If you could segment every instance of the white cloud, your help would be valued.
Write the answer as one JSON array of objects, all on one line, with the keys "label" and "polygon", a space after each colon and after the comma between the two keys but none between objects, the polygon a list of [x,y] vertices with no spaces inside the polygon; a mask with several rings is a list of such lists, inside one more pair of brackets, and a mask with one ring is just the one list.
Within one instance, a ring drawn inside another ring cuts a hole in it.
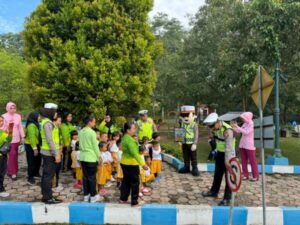
[{"label": "white cloud", "polygon": [[150,18],[151,18],[159,12],[162,12],[167,14],[172,18],[176,18],[182,22],[184,26],[188,27],[189,20],[187,15],[193,15],[198,11],[199,7],[205,4],[205,0],[154,0],[154,7],[152,11],[150,13]]}]

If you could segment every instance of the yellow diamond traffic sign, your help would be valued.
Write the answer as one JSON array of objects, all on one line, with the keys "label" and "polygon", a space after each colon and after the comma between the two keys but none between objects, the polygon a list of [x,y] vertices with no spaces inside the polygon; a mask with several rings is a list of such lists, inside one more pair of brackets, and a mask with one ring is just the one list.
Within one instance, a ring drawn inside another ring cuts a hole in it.
[{"label": "yellow diamond traffic sign", "polygon": [[[261,74],[262,78],[261,79],[262,85],[261,83],[262,93],[262,107],[264,108],[271,93],[275,83],[271,76],[268,73],[262,66],[260,66]],[[257,75],[255,78],[251,88],[251,96],[258,108],[259,106],[259,74],[257,74]]]}]

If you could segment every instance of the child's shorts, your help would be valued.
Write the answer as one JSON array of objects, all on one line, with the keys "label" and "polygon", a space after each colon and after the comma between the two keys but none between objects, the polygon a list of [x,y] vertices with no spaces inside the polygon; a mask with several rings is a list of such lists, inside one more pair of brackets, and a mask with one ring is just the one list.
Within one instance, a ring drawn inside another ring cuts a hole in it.
[{"label": "child's shorts", "polygon": [[151,165],[151,173],[155,174],[156,173],[160,173],[162,169],[162,161],[160,160],[152,160]]}]

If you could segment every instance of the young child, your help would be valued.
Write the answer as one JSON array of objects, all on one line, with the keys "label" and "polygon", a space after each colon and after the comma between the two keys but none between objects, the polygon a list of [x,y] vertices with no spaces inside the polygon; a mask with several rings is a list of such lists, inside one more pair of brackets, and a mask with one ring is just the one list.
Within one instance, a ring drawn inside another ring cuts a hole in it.
[{"label": "young child", "polygon": [[76,131],[72,131],[71,134],[71,158],[72,162],[71,166],[74,179],[75,177],[76,179],[76,147],[78,140],[78,132]]},{"label": "young child", "polygon": [[80,156],[79,143],[77,140],[75,148],[76,160],[76,183],[74,184],[74,188],[76,188],[81,189],[83,184],[82,182],[83,180],[83,173],[80,161]]},{"label": "young child", "polygon": [[155,141],[153,141],[152,144],[152,149],[151,154],[152,152],[151,170],[152,172],[155,176],[155,182],[158,182],[160,179],[159,173],[161,172],[162,167],[162,163],[161,148],[159,142]]},{"label": "young child", "polygon": [[110,152],[107,151],[108,149],[107,143],[102,141],[102,142],[99,143],[99,148],[101,152],[101,157],[99,161],[99,164],[97,172],[97,177],[98,189],[101,196],[106,195],[109,193],[108,190],[105,189],[107,182],[107,180],[110,180],[110,176],[111,176],[109,169],[110,170],[111,163],[113,162]]},{"label": "young child", "polygon": [[150,147],[151,149],[151,144],[149,142],[149,138],[147,137],[143,137],[142,141],[142,145],[144,149],[144,155],[146,160],[150,155],[149,152]]},{"label": "young child", "polygon": [[151,161],[150,157],[148,157],[145,159],[147,166],[150,168],[147,170],[143,170],[141,167],[141,171],[144,171],[142,172],[141,173],[141,180],[142,186],[141,191],[143,194],[146,193],[151,192],[145,187],[149,186],[149,183],[153,181],[154,181],[155,177],[153,173],[151,173]]},{"label": "young child", "polygon": [[120,162],[121,160],[122,155],[122,151],[121,142],[118,142],[117,145],[119,149],[119,150],[117,154],[117,159],[118,163],[117,170],[117,188],[120,189],[122,180],[123,180],[123,173]]},{"label": "young child", "polygon": [[[0,152],[0,197],[5,198],[9,197],[10,194],[9,193],[5,191],[4,184],[4,178],[7,171],[7,154],[3,153]],[[4,119],[1,115],[0,120],[0,148],[9,148],[9,143],[11,142],[12,138],[12,134],[13,124],[9,126],[9,127],[8,131],[2,129],[4,125]]]},{"label": "young child", "polygon": [[[150,191],[144,187],[145,179],[146,181],[145,176],[145,171],[140,165],[140,188],[139,197],[143,197],[144,193],[148,193]],[[145,145],[144,147],[143,145],[139,147],[139,152],[143,161],[145,161],[144,153],[145,149]]]},{"label": "young child", "polygon": [[[109,144],[109,149],[111,153],[113,160],[114,160],[113,165],[113,176],[116,173],[118,165],[117,155],[119,150],[118,144],[117,143],[119,142],[120,138],[120,133],[118,132],[116,132],[112,134],[112,139]],[[113,178],[112,180],[114,180]]]},{"label": "young child", "polygon": [[152,135],[153,142],[154,141],[160,142],[161,138],[160,134],[158,132],[154,132]]}]

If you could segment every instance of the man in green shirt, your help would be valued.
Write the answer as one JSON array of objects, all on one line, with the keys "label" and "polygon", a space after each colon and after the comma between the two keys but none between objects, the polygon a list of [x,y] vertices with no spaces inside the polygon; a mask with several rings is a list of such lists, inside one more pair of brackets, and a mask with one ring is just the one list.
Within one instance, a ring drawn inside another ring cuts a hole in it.
[{"label": "man in green shirt", "polygon": [[100,153],[97,140],[95,131],[91,128],[94,128],[96,124],[96,120],[94,116],[89,116],[84,120],[85,126],[79,133],[80,158],[80,160],[83,172],[83,184],[84,198],[84,202],[89,202],[93,203],[98,202],[104,200],[96,193],[96,177],[98,162],[100,158]]}]

